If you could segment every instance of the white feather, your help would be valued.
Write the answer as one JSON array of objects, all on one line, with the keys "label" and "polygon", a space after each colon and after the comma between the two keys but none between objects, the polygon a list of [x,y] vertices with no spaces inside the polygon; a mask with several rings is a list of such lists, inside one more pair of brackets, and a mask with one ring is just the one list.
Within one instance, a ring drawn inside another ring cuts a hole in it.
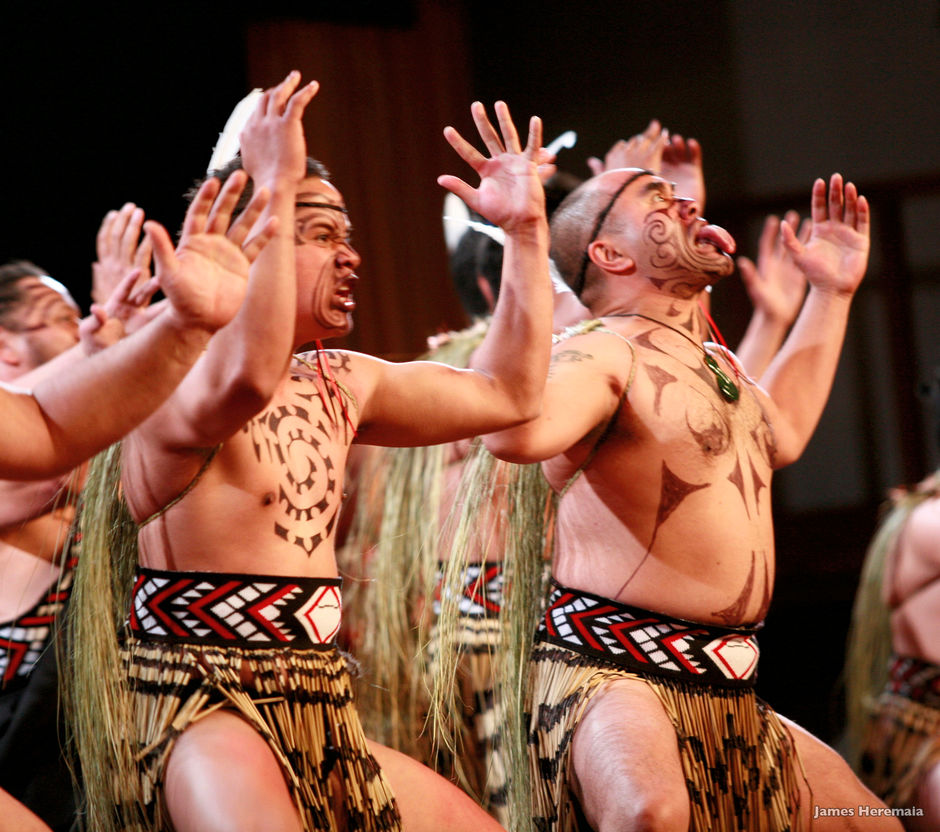
[{"label": "white feather", "polygon": [[463,201],[452,192],[448,192],[445,197],[443,209],[443,219],[445,241],[448,252],[451,254],[455,251],[460,239],[466,230],[466,224],[470,216],[469,209]]},{"label": "white feather", "polygon": [[562,149],[575,147],[577,139],[577,135],[573,130],[568,130],[560,135],[545,148],[550,154],[555,155]]},{"label": "white feather", "polygon": [[254,89],[237,104],[229,117],[214,149],[207,169],[210,173],[221,168],[233,159],[238,154],[240,147],[240,135],[247,121],[253,113],[262,94],[262,89]]},{"label": "white feather", "polygon": [[[486,235],[501,245],[505,245],[505,233],[502,228],[484,223],[472,220],[468,218],[445,216],[444,219],[446,228],[449,223],[456,227],[464,226]],[[460,236],[467,231],[465,227]]]}]

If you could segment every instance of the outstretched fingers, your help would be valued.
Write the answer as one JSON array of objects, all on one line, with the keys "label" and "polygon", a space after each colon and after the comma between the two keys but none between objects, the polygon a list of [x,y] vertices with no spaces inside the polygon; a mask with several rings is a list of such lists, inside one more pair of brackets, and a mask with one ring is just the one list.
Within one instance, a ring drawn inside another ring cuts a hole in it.
[{"label": "outstretched fingers", "polygon": [[814,223],[820,223],[825,222],[828,218],[826,183],[822,178],[817,178],[814,182],[812,190],[811,201],[811,218]]},{"label": "outstretched fingers", "polygon": [[844,201],[844,197],[843,180],[841,174],[835,173],[830,178],[828,206],[830,220],[843,221]]},{"label": "outstretched fingers", "polygon": [[[511,153],[521,153],[521,147],[517,131],[511,117],[508,106],[504,101],[496,101],[494,107],[495,111],[503,138],[503,146],[505,150]],[[541,142],[534,148],[537,150]]]},{"label": "outstretched fingers", "polygon": [[307,84],[290,97],[285,110],[285,118],[301,119],[306,107],[315,96],[319,89],[319,81],[313,80]]},{"label": "outstretched fingers", "polygon": [[758,259],[761,260],[772,256],[780,239],[780,231],[781,223],[778,216],[772,214],[767,216],[759,239],[758,248]]},{"label": "outstretched fingers", "polygon": [[525,150],[525,154],[527,158],[535,160],[537,164],[541,164],[540,159],[540,154],[543,138],[543,125],[540,117],[536,116],[532,116],[529,121],[527,142]]},{"label": "outstretched fingers", "polygon": [[208,233],[223,234],[228,230],[231,220],[232,213],[238,201],[248,182],[247,174],[241,170],[236,170],[227,178],[212,205],[204,231]]},{"label": "outstretched fingers", "polygon": [[[182,232],[184,238],[191,234],[200,233],[204,231],[215,199],[221,189],[221,181],[215,177],[209,177],[200,187],[185,215]],[[151,233],[150,237],[151,243],[154,247],[154,258],[157,254],[156,241]],[[149,224],[145,223],[144,228],[148,228]]]},{"label": "outstretched fingers", "polygon": [[485,157],[465,139],[461,135],[455,128],[449,126],[444,128],[444,137],[462,159],[470,165],[475,171],[479,171],[486,161]]},{"label": "outstretched fingers", "polygon": [[469,205],[473,205],[476,193],[475,189],[458,177],[450,174],[439,175],[437,179],[438,184],[454,194]]},{"label": "outstretched fingers", "polygon": [[262,227],[246,241],[241,246],[242,251],[249,263],[253,263],[264,247],[272,240],[276,233],[279,226],[280,218],[275,215],[269,217]]},{"label": "outstretched fingers", "polygon": [[259,230],[248,240],[248,236],[270,199],[270,191],[263,187],[257,190],[243,212],[232,225],[227,234],[228,239],[242,249],[249,261],[253,261],[257,255],[272,238],[278,227],[279,218],[275,215],[271,216]]},{"label": "outstretched fingers", "polygon": [[280,84],[270,90],[271,95],[267,103],[266,113],[284,114],[287,103],[297,88],[299,84],[301,76],[297,70],[292,70]]},{"label": "outstretched fingers", "polygon": [[[480,101],[476,101],[471,104],[471,114],[479,134],[491,156],[496,156],[504,152],[504,147],[500,138],[488,117],[484,106]],[[499,110],[498,105],[502,102],[497,102],[497,117]]]}]

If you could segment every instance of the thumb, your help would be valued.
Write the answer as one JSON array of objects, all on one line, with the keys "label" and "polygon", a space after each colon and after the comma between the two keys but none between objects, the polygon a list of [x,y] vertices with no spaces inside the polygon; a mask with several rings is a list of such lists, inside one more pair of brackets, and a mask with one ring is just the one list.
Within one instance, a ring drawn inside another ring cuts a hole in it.
[{"label": "thumb", "polygon": [[743,281],[747,286],[757,281],[757,270],[753,261],[745,256],[742,256],[737,259],[737,264]]},{"label": "thumb", "polygon": [[788,221],[783,220],[780,225],[780,233],[784,246],[791,254],[795,258],[799,258],[802,254],[804,249],[793,228]]},{"label": "thumb", "polygon": [[162,225],[149,219],[144,226],[146,236],[152,247],[155,271],[158,275],[173,271],[177,264],[174,248],[168,233]]},{"label": "thumb", "polygon": [[596,157],[589,157],[587,160],[587,164],[591,171],[593,176],[597,176],[604,172],[604,167],[602,161]]}]

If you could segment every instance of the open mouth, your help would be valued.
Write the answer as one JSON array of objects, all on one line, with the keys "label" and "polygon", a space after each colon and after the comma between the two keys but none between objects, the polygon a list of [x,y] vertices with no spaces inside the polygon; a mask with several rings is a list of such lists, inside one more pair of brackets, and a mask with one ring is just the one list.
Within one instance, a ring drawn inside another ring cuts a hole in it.
[{"label": "open mouth", "polygon": [[722,254],[731,255],[736,251],[736,243],[730,234],[724,229],[714,225],[705,225],[695,234],[695,243],[711,245]]},{"label": "open mouth", "polygon": [[335,293],[338,307],[347,312],[352,312],[356,306],[352,284],[346,284],[337,289]]}]

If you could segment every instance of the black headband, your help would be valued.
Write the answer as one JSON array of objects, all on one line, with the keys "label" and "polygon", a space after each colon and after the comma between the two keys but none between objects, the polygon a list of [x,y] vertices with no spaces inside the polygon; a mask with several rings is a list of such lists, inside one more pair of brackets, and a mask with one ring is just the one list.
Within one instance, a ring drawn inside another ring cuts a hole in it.
[{"label": "black headband", "polygon": [[335,210],[347,215],[348,215],[348,210],[344,207],[327,203],[317,202],[299,201],[295,203],[295,208],[323,208]]},{"label": "black headband", "polygon": [[588,250],[591,244],[597,239],[607,216],[624,190],[641,176],[646,175],[656,175],[650,170],[641,170],[626,179],[614,193],[605,207],[597,216],[590,238],[585,246],[577,278],[572,288],[576,296],[580,297],[584,287],[586,272],[590,259]]}]

